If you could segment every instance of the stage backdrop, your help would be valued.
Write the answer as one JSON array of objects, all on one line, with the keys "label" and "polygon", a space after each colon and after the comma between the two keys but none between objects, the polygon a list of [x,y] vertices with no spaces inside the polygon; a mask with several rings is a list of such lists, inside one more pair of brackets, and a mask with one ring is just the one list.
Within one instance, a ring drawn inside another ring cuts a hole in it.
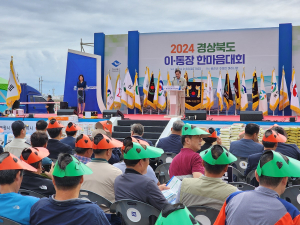
[{"label": "stage backdrop", "polygon": [[[275,28],[248,29],[236,30],[204,31],[169,33],[140,33],[139,62],[139,84],[142,85],[144,80],[145,68],[147,66],[154,72],[156,79],[160,68],[164,83],[166,83],[167,77],[167,73],[169,70],[171,81],[175,76],[174,72],[177,67],[182,71],[182,78],[186,70],[188,73],[189,81],[192,81],[193,73],[193,69],[196,81],[201,79],[201,74],[203,70],[203,80],[205,83],[208,71],[211,72],[214,90],[216,91],[220,69],[223,77],[222,83],[224,87],[226,71],[228,70],[233,91],[233,84],[236,72],[238,69],[241,77],[244,66],[246,74],[246,84],[248,96],[251,94],[252,82],[252,73],[256,67],[258,78],[258,84],[260,87],[260,74],[262,70],[264,72],[266,92],[270,94],[272,69],[276,68],[276,76],[278,76],[278,56],[279,28]],[[215,104],[213,110],[217,108],[217,99],[215,96]],[[250,100],[248,110],[252,110]],[[230,108],[234,111],[234,106]]]},{"label": "stage backdrop", "polygon": [[101,56],[96,55],[87,53],[80,52],[72,50],[69,50],[68,53],[67,65],[65,81],[64,97],[64,101],[68,102],[69,106],[73,107],[77,106],[77,91],[73,89],[77,84],[79,75],[81,74],[84,76],[84,80],[87,82],[87,86],[96,88],[98,89],[94,89],[86,90],[86,106],[85,111],[97,111],[99,112],[103,111],[104,107],[103,101],[101,93]]}]

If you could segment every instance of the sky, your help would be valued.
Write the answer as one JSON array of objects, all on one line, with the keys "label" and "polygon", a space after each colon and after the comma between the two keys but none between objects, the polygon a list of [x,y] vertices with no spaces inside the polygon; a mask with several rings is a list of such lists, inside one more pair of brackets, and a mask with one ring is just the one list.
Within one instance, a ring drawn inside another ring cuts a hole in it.
[{"label": "sky", "polygon": [[[49,94],[54,89],[55,95],[62,95],[64,91],[64,84],[68,49],[80,50],[80,38],[85,42],[93,42],[94,33],[103,31],[106,35],[113,34],[125,34],[131,30],[137,30],[141,33],[181,31],[192,31],[270,27],[277,27],[281,23],[291,23],[295,26],[300,24],[300,1],[256,0],[241,1],[235,0],[215,0],[211,1],[193,0],[168,0],[153,0],[149,1],[131,0],[124,1],[118,0],[105,1],[101,0],[54,0],[48,1],[28,0],[24,1],[18,0],[11,0],[7,1],[1,1],[0,14],[0,77],[8,79],[9,75],[9,63],[12,55],[14,59],[14,65],[21,83],[26,83],[39,90],[39,77],[43,77],[43,94]],[[85,46],[85,52],[93,53],[93,48]]]}]

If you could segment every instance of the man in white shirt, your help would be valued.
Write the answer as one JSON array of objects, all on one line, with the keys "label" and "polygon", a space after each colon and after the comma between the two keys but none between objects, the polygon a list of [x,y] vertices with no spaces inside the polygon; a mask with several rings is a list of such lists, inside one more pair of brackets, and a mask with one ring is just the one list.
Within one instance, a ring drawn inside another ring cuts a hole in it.
[{"label": "man in white shirt", "polygon": [[20,157],[22,150],[26,148],[30,148],[31,146],[30,144],[26,142],[25,138],[26,134],[26,126],[21,120],[17,120],[12,123],[12,125],[11,125],[14,137],[15,137],[11,142],[7,143],[4,149],[5,152],[9,152],[18,157]]}]

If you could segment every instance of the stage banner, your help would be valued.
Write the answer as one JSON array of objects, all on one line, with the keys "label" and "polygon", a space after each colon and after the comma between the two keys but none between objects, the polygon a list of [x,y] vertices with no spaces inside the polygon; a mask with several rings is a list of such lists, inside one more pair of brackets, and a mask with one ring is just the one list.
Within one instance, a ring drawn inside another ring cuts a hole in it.
[{"label": "stage banner", "polygon": [[[193,80],[192,74],[194,69],[194,75],[195,81],[201,81],[206,82],[207,76],[201,76],[202,72],[207,75],[210,70],[214,93],[216,92],[220,70],[222,75],[222,86],[224,86],[226,73],[228,70],[230,82],[232,85],[231,89],[234,90],[233,84],[237,69],[241,75],[245,66],[245,82],[248,95],[250,100],[252,85],[252,72],[257,68],[265,73],[265,84],[266,92],[270,94],[271,88],[271,78],[273,68],[278,68],[278,59],[279,27],[272,28],[248,29],[226,30],[182,32],[144,33],[140,33],[139,59],[140,77],[139,84],[143,83],[144,79],[144,71],[147,65],[156,75],[160,68],[162,82],[167,83],[167,75],[169,71],[171,81],[175,80],[175,69],[179,68],[181,71],[181,77],[184,77],[186,70],[189,75],[189,81]],[[217,112],[218,105],[217,100],[211,110]],[[248,110],[252,110],[252,102],[249,102],[249,106]],[[232,107],[229,113],[234,113],[235,107]],[[258,84],[260,84],[260,78],[258,78]]]},{"label": "stage banner", "polygon": [[187,82],[186,94],[185,99],[185,107],[190,110],[196,110],[201,108],[201,99],[202,91],[201,93],[202,87],[202,83],[200,82]]}]

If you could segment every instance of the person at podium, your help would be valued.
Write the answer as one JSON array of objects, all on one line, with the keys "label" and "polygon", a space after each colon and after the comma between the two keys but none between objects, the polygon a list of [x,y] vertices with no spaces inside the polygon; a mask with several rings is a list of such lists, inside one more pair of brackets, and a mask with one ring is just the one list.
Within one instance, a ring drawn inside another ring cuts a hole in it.
[{"label": "person at podium", "polygon": [[85,93],[85,89],[87,85],[85,80],[84,82],[84,76],[82,74],[78,76],[79,81],[77,83],[77,87],[78,91],[77,93],[78,97],[77,95],[78,103],[78,113],[81,114],[84,112],[85,106],[85,100],[86,98]]},{"label": "person at podium", "polygon": [[[181,71],[178,69],[176,69],[175,72],[175,76],[173,81],[172,82],[172,86],[178,86],[181,88],[178,90],[185,90],[187,83],[185,78],[181,77]],[[179,102],[177,111],[179,115],[184,116],[185,110],[185,93],[183,92],[181,93],[179,93]],[[180,110],[180,115],[179,113]]]},{"label": "person at podium", "polygon": [[181,78],[181,71],[178,69],[176,69],[175,72],[175,76],[173,81],[172,82],[172,86],[180,86],[180,90],[184,90],[186,87],[187,86],[186,79],[185,80],[182,76]]}]

